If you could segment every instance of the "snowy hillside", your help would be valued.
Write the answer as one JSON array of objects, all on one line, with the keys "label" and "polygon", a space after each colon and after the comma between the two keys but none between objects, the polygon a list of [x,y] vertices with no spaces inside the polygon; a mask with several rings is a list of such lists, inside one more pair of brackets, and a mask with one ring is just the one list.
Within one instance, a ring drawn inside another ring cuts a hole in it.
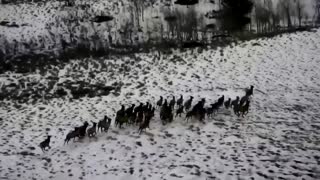
[{"label": "snowy hillside", "polygon": [[[160,31],[168,31],[165,18],[171,10],[184,14],[192,10],[199,16],[204,14],[215,7],[209,0],[199,1],[202,2],[191,8],[187,8],[183,6],[167,6],[164,4],[169,4],[173,5],[174,1],[162,1],[156,0],[150,1],[140,1],[135,5],[134,1],[122,0],[103,0],[87,1],[77,0],[74,7],[67,6],[61,1],[49,1],[42,3],[4,4],[0,4],[0,52],[8,56],[17,56],[30,53],[41,54],[49,54],[58,52],[62,50],[65,42],[68,46],[87,45],[91,50],[97,47],[110,48],[111,44],[130,44],[133,40],[135,44],[150,40],[156,39],[155,37],[160,36]],[[94,23],[93,20],[95,16],[111,16],[114,18],[111,22]],[[213,20],[203,18],[203,25],[198,29],[205,29],[205,25],[212,22]],[[137,8],[141,11],[137,13]],[[149,37],[148,32],[152,32]],[[130,39],[129,36],[129,29],[130,31]]]},{"label": "snowy hillside", "polygon": [[[232,45],[222,49],[212,49],[204,50],[196,49],[185,52],[176,51],[171,55],[162,55],[158,61],[157,53],[137,54],[133,57],[128,57],[113,59],[97,59],[73,60],[69,64],[53,67],[45,73],[33,74],[1,74],[0,85],[2,89],[16,89],[21,92],[24,87],[20,82],[32,82],[35,88],[40,84],[48,88],[47,82],[55,77],[57,80],[48,91],[43,91],[42,96],[54,92],[58,85],[70,84],[82,81],[91,84],[99,83],[107,85],[120,84],[121,89],[112,92],[107,96],[100,96],[92,98],[84,97],[72,100],[72,94],[66,89],[67,95],[62,98],[49,98],[27,103],[19,104],[12,100],[0,101],[0,179],[51,179],[55,180],[66,179],[126,179],[181,179],[185,180],[194,179],[320,179],[320,115],[319,111],[320,107],[320,30],[314,32],[305,32],[267,39],[250,41]],[[194,119],[187,123],[183,118],[175,118],[173,122],[165,126],[160,123],[158,110],[146,133],[138,134],[136,125],[119,129],[113,125],[108,133],[98,133],[97,138],[88,138],[63,145],[66,134],[76,126],[88,122],[101,120],[104,115],[113,117],[122,104],[128,105],[148,101],[154,104],[160,95],[170,99],[172,94],[178,97],[181,93],[186,100],[191,95],[195,97],[195,103],[201,98],[206,98],[206,106],[214,102],[222,95],[232,98],[244,94],[243,88],[255,85],[254,94],[248,116],[239,119],[231,110],[221,109],[217,115],[212,118],[205,118],[205,125]],[[51,149],[43,154],[38,144],[45,139],[47,135],[52,135]]]}]

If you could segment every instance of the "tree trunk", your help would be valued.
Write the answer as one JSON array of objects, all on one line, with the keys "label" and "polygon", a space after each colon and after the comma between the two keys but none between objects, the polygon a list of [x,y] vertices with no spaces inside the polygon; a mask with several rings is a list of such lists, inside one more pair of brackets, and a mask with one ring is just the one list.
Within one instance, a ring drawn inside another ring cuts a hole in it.
[{"label": "tree trunk", "polygon": [[301,9],[299,7],[298,11],[298,15],[299,27],[301,27],[302,15]]},{"label": "tree trunk", "polygon": [[288,7],[286,7],[286,11],[287,21],[287,27],[290,28],[292,27],[292,24],[290,14],[290,8]]}]

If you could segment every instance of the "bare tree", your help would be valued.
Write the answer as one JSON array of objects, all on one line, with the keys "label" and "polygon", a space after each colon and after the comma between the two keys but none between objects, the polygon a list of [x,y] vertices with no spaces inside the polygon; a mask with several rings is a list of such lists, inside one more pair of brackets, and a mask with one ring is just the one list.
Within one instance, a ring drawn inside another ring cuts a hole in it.
[{"label": "bare tree", "polygon": [[166,27],[167,34],[167,38],[169,39],[173,39],[175,35],[175,32],[177,28],[177,12],[173,11],[174,12],[168,11],[164,11],[164,17],[166,18],[164,18],[167,24],[167,29]]},{"label": "bare tree", "polygon": [[305,4],[302,3],[301,0],[297,0],[295,4],[296,6],[297,17],[299,22],[299,27],[301,27],[301,24],[304,13]]},{"label": "bare tree", "polygon": [[134,0],[132,1],[134,8],[134,10],[135,14],[133,15],[131,15],[135,17],[136,24],[139,28],[140,24],[140,17],[143,21],[144,13],[143,15],[144,7],[144,2],[141,0]]},{"label": "bare tree", "polygon": [[277,29],[280,24],[280,14],[275,7],[273,2],[275,1],[272,0],[266,0],[267,7],[270,13],[270,17],[271,19],[272,25],[270,25],[270,30],[274,31],[277,30]]},{"label": "bare tree", "polygon": [[314,10],[314,14],[312,19],[314,23],[315,24],[320,23],[320,0],[313,0],[312,2],[312,6]]},{"label": "bare tree", "polygon": [[265,22],[266,18],[267,19],[269,18],[265,16],[265,10],[262,6],[262,5],[257,3],[255,6],[255,15],[256,27],[257,33],[259,33],[263,31],[263,28],[262,27]]},{"label": "bare tree", "polygon": [[292,1],[288,0],[280,0],[278,5],[278,9],[283,17],[286,19],[287,23],[287,27],[290,28],[292,27],[292,22],[291,15],[293,14]]},{"label": "bare tree", "polygon": [[191,8],[193,9],[188,10],[187,13],[182,15],[182,19],[181,20],[183,24],[182,26],[182,30],[184,33],[186,37],[187,42],[188,41],[192,40],[196,40],[197,39],[197,35],[198,31],[197,30],[198,26],[198,22],[197,15],[195,9]]},{"label": "bare tree", "polygon": [[276,16],[276,14],[274,10],[272,0],[264,0],[264,2],[258,1],[256,1],[255,6],[255,12],[254,10],[256,24],[257,28],[257,32],[265,32],[270,31],[275,28],[275,27],[278,23]]}]

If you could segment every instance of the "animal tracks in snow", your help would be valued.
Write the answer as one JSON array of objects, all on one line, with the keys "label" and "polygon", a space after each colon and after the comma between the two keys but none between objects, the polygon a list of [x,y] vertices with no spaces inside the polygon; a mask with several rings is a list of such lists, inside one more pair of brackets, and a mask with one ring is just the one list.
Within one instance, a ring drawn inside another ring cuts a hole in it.
[{"label": "animal tracks in snow", "polygon": [[[319,31],[314,33],[306,32],[286,35],[265,40],[254,40],[241,43],[232,47],[228,46],[223,49],[223,53],[227,60],[220,62],[221,57],[218,50],[204,50],[200,53],[179,52],[163,57],[162,61],[152,64],[153,54],[137,54],[140,60],[139,65],[145,68],[142,72],[138,66],[128,66],[130,69],[125,76],[117,77],[124,72],[119,69],[124,68],[122,59],[104,61],[92,59],[86,61],[74,60],[65,66],[55,67],[60,71],[64,71],[69,73],[51,73],[46,76],[38,74],[28,74],[18,76],[27,82],[36,76],[35,83],[43,83],[50,79],[58,79],[56,83],[75,84],[79,81],[100,82],[122,88],[110,91],[108,95],[90,98],[85,96],[78,99],[63,98],[49,98],[44,101],[27,102],[20,104],[12,100],[0,101],[0,179],[164,179],[233,179],[237,178],[248,179],[320,179],[319,133],[320,125],[319,119],[320,97],[319,85],[320,74],[317,69],[319,65],[320,47]],[[231,110],[221,109],[217,115],[205,120],[205,124],[193,120],[188,123],[182,118],[177,118],[170,124],[163,126],[160,121],[158,110],[147,131],[139,136],[137,127],[129,126],[121,130],[112,126],[107,133],[98,133],[96,138],[86,138],[63,145],[64,138],[68,132],[85,121],[97,121],[108,115],[114,119],[115,111],[121,105],[149,101],[153,104],[160,95],[166,98],[183,94],[185,99],[192,95],[197,100],[204,97],[207,102],[212,102],[223,94],[229,99],[244,94],[243,88],[253,84],[256,88],[248,116],[241,118],[234,116]],[[51,149],[43,154],[38,145],[47,134],[52,135]],[[17,81],[13,75],[0,77],[1,84],[9,84]],[[96,65],[81,69],[85,62]],[[165,59],[184,59],[176,61]],[[88,75],[94,70],[94,76]],[[253,46],[257,42],[261,46]],[[52,76],[59,76],[56,78],[48,78]]]}]

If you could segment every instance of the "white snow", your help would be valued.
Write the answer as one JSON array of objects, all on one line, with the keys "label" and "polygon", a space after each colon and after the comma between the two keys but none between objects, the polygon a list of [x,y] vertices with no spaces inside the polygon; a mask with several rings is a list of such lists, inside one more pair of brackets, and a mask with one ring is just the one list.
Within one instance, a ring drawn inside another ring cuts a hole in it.
[{"label": "white snow", "polygon": [[[297,179],[320,179],[319,135],[320,125],[320,80],[319,68],[320,62],[320,30],[315,32],[304,32],[267,39],[254,40],[223,48],[203,50],[200,54],[197,49],[181,52],[177,51],[172,55],[163,55],[158,62],[155,53],[141,54],[120,59],[96,59],[74,60],[58,70],[61,81],[68,79],[73,80],[100,81],[105,84],[122,81],[124,85],[119,96],[111,95],[103,97],[85,98],[74,100],[53,99],[45,102],[18,105],[13,101],[0,102],[0,145],[0,179],[79,179],[192,179]],[[113,125],[108,133],[98,133],[97,138],[89,138],[63,145],[64,138],[68,132],[85,121],[98,121],[105,115],[113,117],[121,105],[148,101],[154,104],[161,94],[166,98],[172,95],[178,96],[183,93],[185,100],[192,94],[195,98],[195,102],[205,96],[208,105],[224,94],[228,99],[244,94],[243,88],[255,85],[254,95],[249,113],[245,118],[237,118],[231,110],[223,109],[212,119],[206,118],[205,125],[195,120],[187,122],[182,118],[175,118],[174,122],[165,126],[160,123],[158,111],[146,133],[139,135],[135,126],[130,126],[120,130]],[[42,153],[38,145],[48,134],[52,135],[51,148],[48,152]],[[47,75],[28,74],[16,77],[37,80],[46,80]],[[0,84],[10,82],[13,76],[1,76]],[[90,71],[95,71],[95,77],[88,76]],[[127,66],[129,70],[120,71],[120,68]],[[22,156],[23,151],[34,154]],[[139,82],[145,85],[141,88],[137,88]],[[88,63],[90,68],[84,67],[83,63]],[[104,64],[106,68],[94,64]],[[219,55],[222,49],[224,56]],[[141,141],[142,147],[136,143]],[[129,172],[133,167],[133,174]],[[77,66],[83,67],[80,71]],[[172,85],[167,83],[172,80]],[[261,45],[252,46],[257,43]]]}]

